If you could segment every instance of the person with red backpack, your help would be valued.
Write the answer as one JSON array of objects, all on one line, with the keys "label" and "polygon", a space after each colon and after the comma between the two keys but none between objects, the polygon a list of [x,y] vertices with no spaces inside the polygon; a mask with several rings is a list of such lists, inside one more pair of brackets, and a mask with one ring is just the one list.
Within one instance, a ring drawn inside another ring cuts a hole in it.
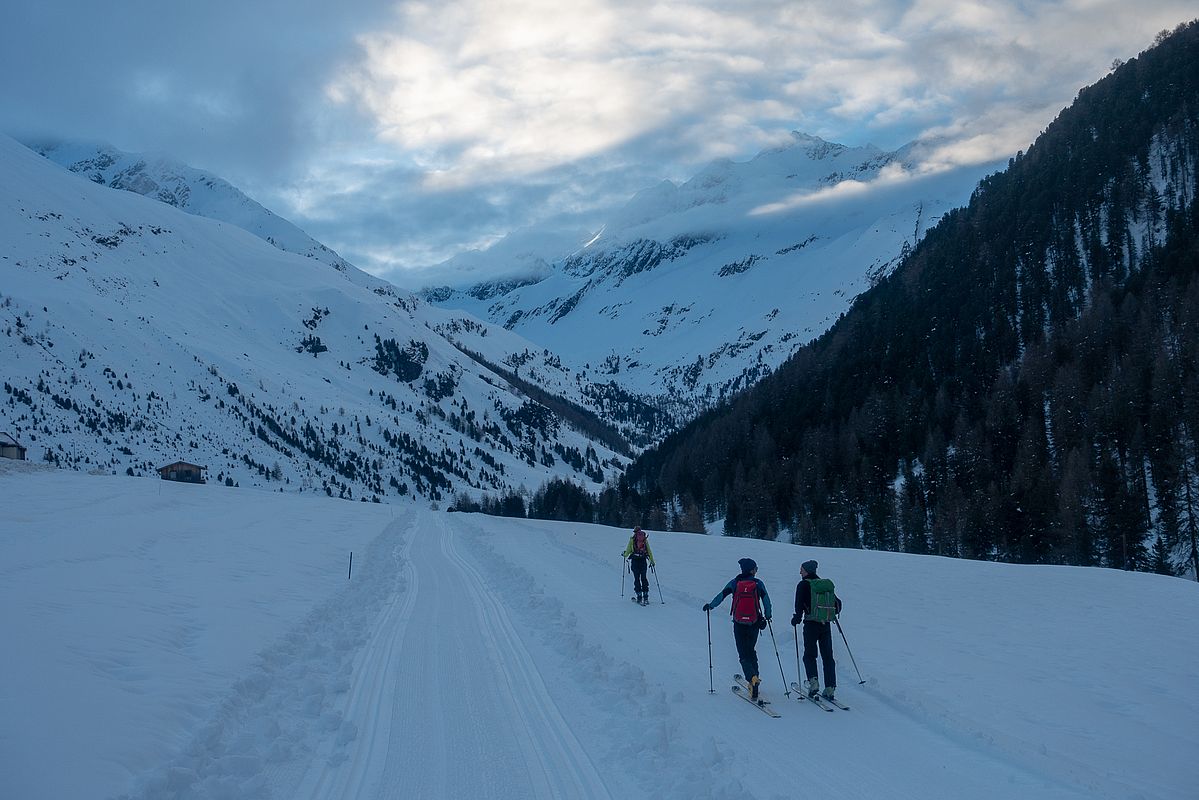
[{"label": "person with red backpack", "polygon": [[[828,700],[834,700],[837,683],[835,663],[832,650],[831,623],[837,619],[842,607],[841,600],[836,596],[833,581],[817,576],[818,561],[808,559],[800,567],[801,579],[796,588],[795,611],[790,624],[796,626],[803,622],[802,634],[804,647],[803,664],[807,680],[805,689],[810,697],[821,693]],[[821,658],[826,688],[821,692],[817,675],[817,650]]]},{"label": "person with red backpack", "polygon": [[743,674],[749,686],[751,699],[758,700],[760,681],[756,645],[760,631],[766,628],[772,616],[771,602],[764,583],[756,578],[757,566],[753,559],[743,558],[738,561],[741,571],[739,575],[728,582],[722,590],[708,603],[703,606],[703,611],[708,612],[720,605],[726,596],[733,595],[731,615],[733,621],[734,637]]},{"label": "person with red backpack", "polygon": [[654,565],[654,558],[648,542],[648,536],[638,525],[634,531],[622,556],[629,561],[630,569],[634,577],[635,589],[634,601],[646,607],[649,603],[649,588],[647,576],[647,567]]}]

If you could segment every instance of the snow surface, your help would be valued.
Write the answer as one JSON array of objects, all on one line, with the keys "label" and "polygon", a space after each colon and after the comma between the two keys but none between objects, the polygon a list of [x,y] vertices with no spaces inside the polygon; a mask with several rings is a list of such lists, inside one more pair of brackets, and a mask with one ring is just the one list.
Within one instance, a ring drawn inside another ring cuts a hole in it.
[{"label": "snow surface", "polygon": [[[619,556],[629,532],[599,526],[505,519],[115,476],[95,476],[0,460],[0,609],[0,798],[481,798],[618,797],[1157,798],[1194,798],[1191,758],[1199,744],[1195,583],[1159,576],[1082,568],[1017,566],[878,552],[834,550],[688,534],[650,533],[659,568],[649,608],[630,603]],[[782,695],[779,669],[796,678],[795,643],[788,621],[799,563],[814,556],[845,600],[843,627],[867,682],[863,687],[838,635],[839,695],[853,710],[828,714]],[[758,645],[765,691],[783,717],[774,721],[733,697],[727,686],[737,665],[725,606],[710,616],[715,693],[710,695],[706,619],[700,608],[729,579],[742,555],[754,556],[775,604],[778,661],[767,633]]]}]

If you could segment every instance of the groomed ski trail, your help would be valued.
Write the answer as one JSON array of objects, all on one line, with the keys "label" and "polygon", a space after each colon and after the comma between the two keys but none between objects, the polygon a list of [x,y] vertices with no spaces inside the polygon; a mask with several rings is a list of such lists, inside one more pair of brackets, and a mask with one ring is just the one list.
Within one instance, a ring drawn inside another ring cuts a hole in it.
[{"label": "groomed ski trail", "polygon": [[344,712],[346,720],[357,727],[358,735],[343,757],[333,756],[313,765],[295,796],[315,800],[347,800],[354,798],[460,797],[487,798],[609,798],[612,794],[546,689],[544,678],[520,637],[519,626],[457,545],[460,534],[443,515],[421,513],[413,520],[403,554],[407,591],[380,618],[378,627],[357,661]]}]

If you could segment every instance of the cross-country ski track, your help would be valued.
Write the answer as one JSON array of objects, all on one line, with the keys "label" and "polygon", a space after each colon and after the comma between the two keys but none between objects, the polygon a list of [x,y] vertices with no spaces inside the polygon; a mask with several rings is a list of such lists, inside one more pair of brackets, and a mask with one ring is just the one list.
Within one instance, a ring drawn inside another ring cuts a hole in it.
[{"label": "cross-country ski track", "polygon": [[[1192,673],[1199,647],[1187,633],[1199,611],[1193,582],[1106,570],[1012,565],[650,531],[658,573],[650,573],[650,606],[632,604],[632,578],[621,571],[627,529],[237,493],[234,502],[166,487],[101,504],[78,492],[78,503],[52,507],[63,488],[47,483],[47,497],[22,519],[35,536],[0,539],[8,554],[0,598],[10,612],[0,633],[12,645],[0,696],[0,796],[19,798],[293,798],[309,800],[396,798],[788,798],[810,793],[863,798],[1187,798],[1187,757],[1199,744]],[[866,683],[862,686],[841,636],[834,632],[841,698],[853,710],[827,713],[782,692],[798,675],[791,609],[800,562],[815,557],[845,602],[842,624]],[[764,694],[782,716],[772,720],[729,691],[738,666],[726,602],[711,613],[712,676],[710,693],[707,620],[701,608],[730,579],[741,556],[754,557],[774,604],[773,634],[765,630],[757,643]],[[74,606],[85,597],[95,638],[61,610]],[[81,523],[60,528],[62,513],[79,513]],[[1016,604],[1035,597],[1035,621]],[[355,547],[352,575],[347,580],[346,545]],[[108,725],[114,736],[76,734]],[[1155,609],[1146,618],[1130,595]]]},{"label": "cross-country ski track", "polygon": [[[582,538],[568,526],[508,521],[483,520],[469,516],[419,513],[405,529],[398,525],[381,535],[393,537],[401,587],[378,616],[357,658],[341,713],[358,733],[352,742],[326,742],[293,796],[318,800],[361,798],[546,798],[787,796],[777,787],[802,785],[855,796],[928,797],[1090,796],[1072,783],[1068,765],[1025,763],[1015,743],[998,742],[978,719],[976,730],[956,731],[935,716],[925,717],[871,688],[858,688],[849,659],[842,657],[843,696],[853,698],[854,711],[831,716],[782,694],[778,661],[792,680],[795,672],[794,637],[785,621],[775,626],[778,658],[765,631],[758,648],[767,694],[783,718],[776,721],[755,713],[728,694],[736,662],[725,607],[713,614],[714,695],[708,692],[706,621],[698,606],[730,575],[727,559],[713,558],[711,582],[666,590],[650,576],[654,603],[644,609],[619,596],[621,532],[581,526]],[[788,618],[794,582],[773,581],[778,620]],[[920,784],[896,785],[895,764],[922,765]],[[660,534],[654,541],[659,559],[669,566],[673,549]],[[829,769],[802,770],[823,758]],[[683,544],[704,542],[677,535]]]}]

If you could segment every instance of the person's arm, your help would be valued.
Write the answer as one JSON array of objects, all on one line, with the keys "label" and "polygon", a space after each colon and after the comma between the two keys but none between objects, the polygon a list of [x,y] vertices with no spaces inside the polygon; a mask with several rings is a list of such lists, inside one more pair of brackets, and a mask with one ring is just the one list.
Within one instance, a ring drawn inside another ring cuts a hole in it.
[{"label": "person's arm", "polygon": [[654,556],[647,537],[646,544],[646,550],[649,562],[651,566],[655,564]]},{"label": "person's arm", "polygon": [[708,605],[708,609],[714,609],[720,605],[725,597],[733,593],[735,580],[730,580],[728,584],[718,593]]},{"label": "person's arm", "polygon": [[840,598],[835,595],[835,606],[836,613],[839,617],[842,607],[842,603]]},{"label": "person's arm", "polygon": [[805,616],[810,612],[811,596],[810,582],[806,580],[801,580],[797,589],[796,612],[801,618]]},{"label": "person's arm", "polygon": [[764,616],[766,620],[771,620],[772,616],[772,604],[765,586],[763,582],[759,579],[757,579],[758,586],[760,591],[763,603]]},{"label": "person's arm", "polygon": [[627,559],[631,554],[633,550],[634,544],[634,538],[631,536],[627,545],[623,553],[623,557]]}]

